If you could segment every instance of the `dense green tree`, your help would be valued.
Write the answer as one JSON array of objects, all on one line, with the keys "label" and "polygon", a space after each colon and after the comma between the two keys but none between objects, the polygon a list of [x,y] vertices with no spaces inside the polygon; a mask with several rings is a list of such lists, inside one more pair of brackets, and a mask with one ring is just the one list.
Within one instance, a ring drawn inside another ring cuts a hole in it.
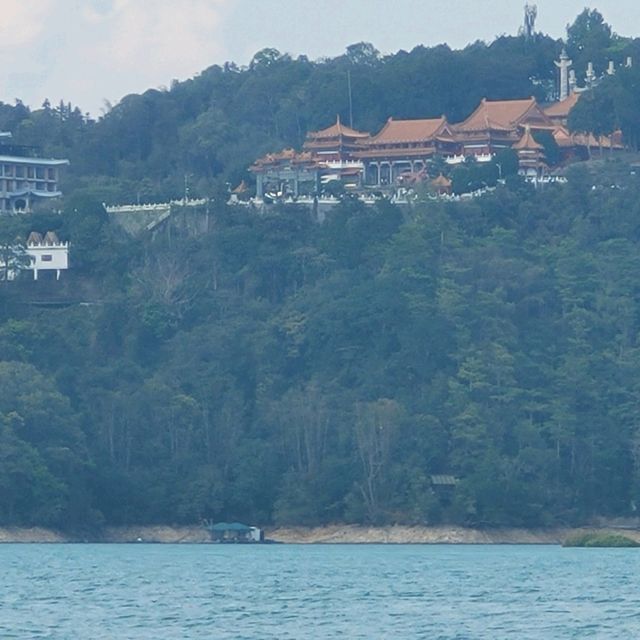
[{"label": "dense green tree", "polygon": [[12,278],[18,277],[21,272],[29,266],[30,260],[26,253],[27,227],[26,221],[20,216],[16,216],[5,215],[0,217],[0,281],[6,282]]},{"label": "dense green tree", "polygon": [[567,27],[567,49],[569,56],[573,59],[576,73],[579,77],[583,76],[589,62],[593,63],[597,73],[603,73],[608,64],[607,53],[612,43],[613,34],[611,26],[606,23],[603,16],[598,10],[585,8],[572,24]]}]

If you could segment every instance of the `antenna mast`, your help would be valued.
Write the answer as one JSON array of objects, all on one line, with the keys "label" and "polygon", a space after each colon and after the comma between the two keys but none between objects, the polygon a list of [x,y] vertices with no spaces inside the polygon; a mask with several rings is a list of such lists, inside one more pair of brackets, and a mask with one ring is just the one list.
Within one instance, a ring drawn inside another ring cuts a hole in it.
[{"label": "antenna mast", "polygon": [[350,124],[349,123],[350,128],[353,128],[353,108],[352,89],[351,76],[351,72],[349,69],[347,72],[348,84],[349,102]]},{"label": "antenna mast", "polygon": [[531,40],[535,35],[535,25],[537,17],[537,6],[526,3],[524,9],[525,12],[524,25],[522,32],[526,40]]}]

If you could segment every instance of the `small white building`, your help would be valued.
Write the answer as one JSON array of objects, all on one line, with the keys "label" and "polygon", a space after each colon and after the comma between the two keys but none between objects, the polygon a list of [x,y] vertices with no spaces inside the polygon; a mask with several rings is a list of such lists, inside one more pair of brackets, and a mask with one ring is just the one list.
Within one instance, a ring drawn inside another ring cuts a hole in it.
[{"label": "small white building", "polygon": [[56,276],[56,280],[59,280],[61,271],[68,270],[69,266],[69,243],[60,241],[55,232],[49,231],[43,236],[37,232],[31,232],[27,240],[26,254],[30,257],[30,264],[27,268],[33,271],[34,280],[38,280],[39,272],[44,271],[55,271]]}]

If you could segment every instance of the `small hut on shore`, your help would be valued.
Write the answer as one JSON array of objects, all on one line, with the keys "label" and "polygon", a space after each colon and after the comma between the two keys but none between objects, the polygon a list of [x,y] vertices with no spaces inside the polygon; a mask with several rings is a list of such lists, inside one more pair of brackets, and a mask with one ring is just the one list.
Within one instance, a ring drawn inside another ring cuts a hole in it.
[{"label": "small hut on shore", "polygon": [[223,522],[214,524],[207,524],[206,526],[211,536],[212,542],[229,543],[258,543],[264,541],[264,534],[261,529],[236,522],[230,523]]}]

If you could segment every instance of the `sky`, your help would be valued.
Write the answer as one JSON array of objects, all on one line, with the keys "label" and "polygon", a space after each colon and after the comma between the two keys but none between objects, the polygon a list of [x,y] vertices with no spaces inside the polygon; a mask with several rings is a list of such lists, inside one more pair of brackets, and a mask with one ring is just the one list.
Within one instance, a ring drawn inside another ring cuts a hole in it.
[{"label": "sky", "polygon": [[[272,47],[295,56],[304,54],[313,59],[340,55],[349,44],[364,41],[373,43],[383,54],[420,45],[431,46],[445,42],[455,49],[477,39],[488,41],[501,34],[515,34],[523,21],[524,0],[0,0],[2,19],[0,23],[0,101],[13,104],[16,98],[37,109],[47,97],[55,105],[62,99],[96,116],[128,94],[171,85],[172,79],[186,80],[212,65],[231,61],[246,65],[261,48]],[[537,30],[557,38],[564,37],[565,29],[586,6],[598,9],[619,35],[640,36],[640,5],[637,0],[554,0],[537,0],[538,12]]]}]

